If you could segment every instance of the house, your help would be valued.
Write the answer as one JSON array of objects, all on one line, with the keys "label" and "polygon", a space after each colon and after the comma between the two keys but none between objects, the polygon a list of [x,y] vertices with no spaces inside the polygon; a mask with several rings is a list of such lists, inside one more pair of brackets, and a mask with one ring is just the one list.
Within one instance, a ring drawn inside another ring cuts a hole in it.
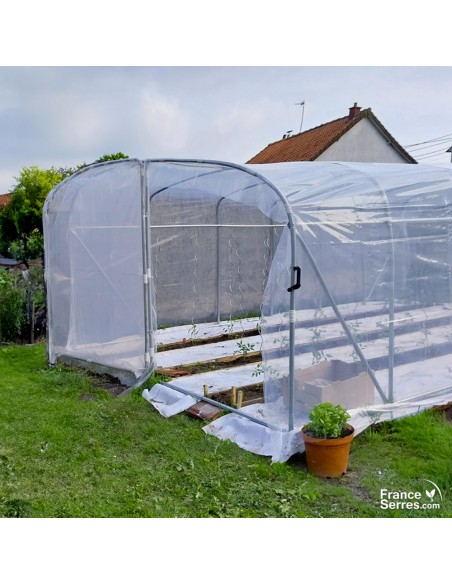
[{"label": "house", "polygon": [[356,103],[350,108],[348,115],[292,136],[285,135],[282,139],[269,145],[249,160],[247,164],[258,164],[295,161],[332,161],[404,163],[417,164],[416,160],[402,147],[386,129],[369,108],[363,110]]},{"label": "house", "polygon": [[0,194],[0,212],[6,205],[10,200],[12,196],[12,195],[8,193],[6,194]]}]

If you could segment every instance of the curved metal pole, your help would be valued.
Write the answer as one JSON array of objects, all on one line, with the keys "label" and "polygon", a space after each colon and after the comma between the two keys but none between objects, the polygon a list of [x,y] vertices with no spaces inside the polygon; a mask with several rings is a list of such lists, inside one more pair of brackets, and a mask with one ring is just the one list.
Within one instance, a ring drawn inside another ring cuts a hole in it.
[{"label": "curved metal pole", "polygon": [[[292,430],[294,426],[294,402],[295,390],[294,386],[295,352],[295,327],[296,323],[295,300],[295,291],[293,288],[290,293],[289,331],[289,413],[289,430]],[[291,241],[291,249],[292,273],[291,287],[292,289],[295,283],[296,251],[296,237],[297,233],[292,222],[292,216],[290,216],[289,225]]]},{"label": "curved metal pole", "polygon": [[48,212],[48,207],[58,193],[58,191],[70,181],[74,178],[80,176],[80,175],[93,169],[105,166],[132,163],[130,162],[142,164],[142,160],[135,158],[128,158],[126,159],[122,159],[93,164],[90,164],[83,168],[78,170],[71,175],[67,177],[52,189],[47,196],[44,203],[43,208],[43,214]]},{"label": "curved metal pole", "polygon": [[[274,228],[275,230],[273,218],[270,218],[270,240],[269,245],[271,257],[270,258],[270,266],[267,277],[267,282],[269,277],[270,273],[271,266],[273,262],[273,259],[275,255],[275,239]],[[272,299],[270,309],[270,315],[273,316],[274,314],[274,302],[272,297]],[[264,290],[265,292],[265,288],[264,286]],[[262,304],[263,306],[263,301]]]},{"label": "curved metal pole", "polygon": [[150,214],[150,199],[148,194],[147,168],[148,164],[146,161],[140,164],[141,211],[142,262],[143,268],[143,296],[145,348],[144,357],[145,367],[143,372],[139,379],[130,387],[119,394],[119,397],[123,397],[131,393],[132,390],[138,387],[147,380],[154,371],[153,330],[151,297],[152,277],[151,251]]},{"label": "curved metal pole", "polygon": [[152,272],[151,260],[150,223],[150,215],[148,191],[147,178],[147,163],[145,162],[141,167],[142,223],[143,267],[144,295],[145,331],[145,365],[147,369],[151,364],[151,355],[153,342],[152,333],[152,317],[151,294]]},{"label": "curved metal pole", "polygon": [[220,206],[223,201],[227,198],[223,196],[218,202],[216,206],[215,214],[216,220],[216,255],[217,263],[216,286],[216,305],[217,319],[217,323],[220,323],[221,317],[220,294],[220,236],[219,211]]}]

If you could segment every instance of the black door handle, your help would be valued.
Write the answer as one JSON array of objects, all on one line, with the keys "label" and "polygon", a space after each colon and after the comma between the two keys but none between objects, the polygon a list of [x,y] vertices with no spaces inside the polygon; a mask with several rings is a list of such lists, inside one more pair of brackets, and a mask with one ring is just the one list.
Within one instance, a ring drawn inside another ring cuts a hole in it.
[{"label": "black door handle", "polygon": [[286,290],[289,292],[291,292],[300,288],[301,286],[301,268],[297,266],[293,266],[295,267],[293,268],[296,273],[296,283]]}]

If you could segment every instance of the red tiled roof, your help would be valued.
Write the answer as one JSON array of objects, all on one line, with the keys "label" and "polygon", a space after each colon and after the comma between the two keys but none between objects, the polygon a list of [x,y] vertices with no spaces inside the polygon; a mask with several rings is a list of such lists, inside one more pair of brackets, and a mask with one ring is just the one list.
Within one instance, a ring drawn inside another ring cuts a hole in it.
[{"label": "red tiled roof", "polygon": [[369,119],[380,131],[394,148],[410,163],[417,163],[390,134],[368,108],[362,111],[351,120],[346,116],[321,125],[306,131],[270,144],[246,163],[249,164],[258,164],[295,161],[312,161],[316,159],[335,142],[360,121],[365,118]]},{"label": "red tiled roof", "polygon": [[10,194],[5,194],[1,195],[0,193],[0,209],[2,209],[10,200],[12,195]]}]

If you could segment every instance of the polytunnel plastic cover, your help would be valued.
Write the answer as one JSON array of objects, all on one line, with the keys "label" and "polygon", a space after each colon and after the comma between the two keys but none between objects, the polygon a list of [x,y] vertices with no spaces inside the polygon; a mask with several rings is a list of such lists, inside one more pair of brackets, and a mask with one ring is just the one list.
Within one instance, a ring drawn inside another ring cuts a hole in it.
[{"label": "polytunnel plastic cover", "polygon": [[452,170],[447,167],[399,164],[289,163],[240,167],[222,162],[129,160],[90,167],[60,184],[48,198],[44,212],[44,222],[49,319],[49,361],[61,359],[94,364],[132,383],[151,371],[156,364],[155,341],[156,327],[188,324],[195,328],[206,322],[226,321],[261,312],[261,343],[264,377],[264,402],[242,409],[271,427],[256,424],[233,413],[207,426],[205,431],[234,440],[244,447],[282,461],[301,448],[299,432],[312,406],[319,401],[334,401],[346,406],[358,431],[376,420],[406,415],[452,398],[452,225]]}]

